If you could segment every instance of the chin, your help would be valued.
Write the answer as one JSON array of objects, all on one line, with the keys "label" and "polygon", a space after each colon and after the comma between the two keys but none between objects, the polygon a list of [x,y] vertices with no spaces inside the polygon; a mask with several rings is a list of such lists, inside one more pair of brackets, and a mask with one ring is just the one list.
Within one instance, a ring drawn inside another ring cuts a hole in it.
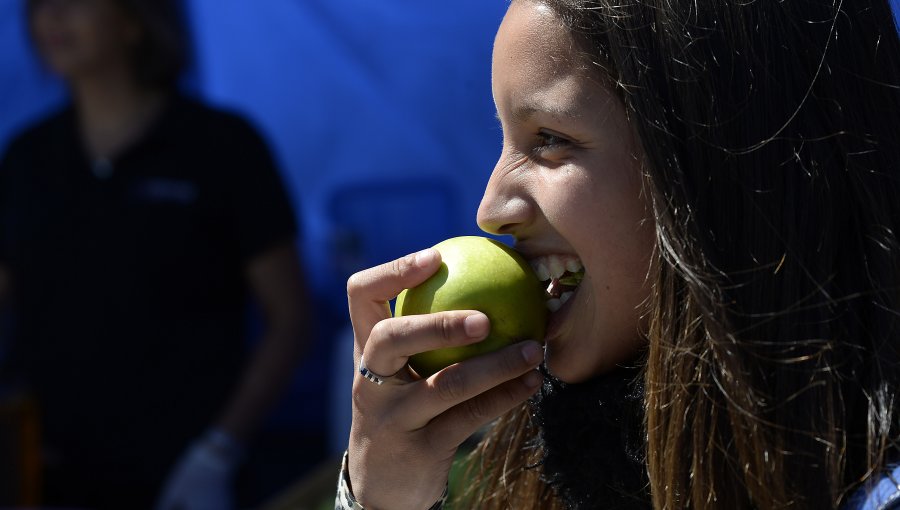
[{"label": "chin", "polygon": [[584,285],[579,291],[572,304],[571,309],[560,326],[556,335],[547,339],[545,356],[547,370],[560,381],[571,384],[583,382],[615,368],[615,363],[603,363],[604,354],[600,348],[603,336],[596,326],[595,318],[601,315],[596,309],[592,289]]},{"label": "chin", "polygon": [[548,359],[546,366],[549,373],[561,382],[569,384],[576,384],[589,379],[589,377],[584,374],[567,369],[567,365],[562,361],[556,361]]},{"label": "chin", "polygon": [[548,342],[545,353],[546,367],[549,372],[560,381],[571,384],[584,382],[615,367],[611,366],[605,370],[595,361],[596,353],[590,352],[592,345],[578,345],[584,343],[585,337],[579,339],[562,337],[554,339]]},{"label": "chin", "polygon": [[[556,378],[562,382],[570,384],[580,383],[588,380],[607,371],[599,367],[585,366],[585,360],[583,356],[578,356],[577,351],[555,351],[550,347],[548,347],[545,356],[547,370]],[[611,365],[608,369],[615,368]]]}]

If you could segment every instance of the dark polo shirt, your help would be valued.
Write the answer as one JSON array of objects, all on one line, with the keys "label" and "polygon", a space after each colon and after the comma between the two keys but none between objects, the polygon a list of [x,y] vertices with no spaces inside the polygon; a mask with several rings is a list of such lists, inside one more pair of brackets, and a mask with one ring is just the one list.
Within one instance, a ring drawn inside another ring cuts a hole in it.
[{"label": "dark polo shirt", "polygon": [[295,219],[266,146],[253,129],[240,118],[180,97],[173,99],[142,139],[110,162],[90,162],[78,135],[74,110],[67,109],[28,130],[12,143],[0,165],[0,261],[13,275],[13,334],[2,376],[26,382],[38,397],[43,417],[44,439],[53,463],[68,472],[86,473],[99,484],[158,483],[180,451],[214,419],[235,386],[242,364],[247,261],[295,235]]}]

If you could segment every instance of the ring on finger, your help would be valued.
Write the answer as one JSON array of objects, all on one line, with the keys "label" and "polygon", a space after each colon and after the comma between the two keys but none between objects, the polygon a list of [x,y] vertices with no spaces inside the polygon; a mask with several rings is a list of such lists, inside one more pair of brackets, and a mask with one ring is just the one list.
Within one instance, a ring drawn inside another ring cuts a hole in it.
[{"label": "ring on finger", "polygon": [[405,367],[402,368],[392,375],[386,376],[379,375],[373,372],[366,367],[363,359],[360,358],[359,373],[366,379],[380,386],[384,384],[395,385],[403,385],[409,382],[400,376]]}]

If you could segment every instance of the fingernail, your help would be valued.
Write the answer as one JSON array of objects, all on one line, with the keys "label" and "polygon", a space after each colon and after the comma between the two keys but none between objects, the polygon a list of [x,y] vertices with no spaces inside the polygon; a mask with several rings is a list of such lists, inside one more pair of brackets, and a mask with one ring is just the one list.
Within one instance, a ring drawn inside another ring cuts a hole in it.
[{"label": "fingernail", "polygon": [[464,320],[464,329],[467,335],[472,338],[485,336],[488,332],[490,327],[488,318],[482,314],[475,314],[467,316]]},{"label": "fingernail", "polygon": [[542,354],[542,347],[538,343],[531,341],[527,341],[521,350],[523,356],[527,363],[532,364],[536,364],[541,360]]},{"label": "fingernail", "polygon": [[542,382],[542,375],[538,372],[535,369],[526,374],[524,378],[524,382],[528,388],[536,388],[540,386]]},{"label": "fingernail", "polygon": [[414,262],[416,266],[422,268],[426,267],[432,263],[436,256],[435,250],[431,248],[426,249],[416,253],[414,258]]}]

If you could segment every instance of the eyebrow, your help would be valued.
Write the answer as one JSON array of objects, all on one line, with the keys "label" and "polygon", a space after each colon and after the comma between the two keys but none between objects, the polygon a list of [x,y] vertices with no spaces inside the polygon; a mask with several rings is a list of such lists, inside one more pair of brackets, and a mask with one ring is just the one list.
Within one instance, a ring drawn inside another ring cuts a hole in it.
[{"label": "eyebrow", "polygon": [[[573,119],[579,119],[583,116],[581,112],[576,110],[564,108],[556,108],[543,104],[538,101],[529,101],[517,106],[511,113],[511,119],[513,123],[518,124],[526,123],[533,115],[539,112],[545,112],[555,116]],[[499,112],[495,110],[495,117],[500,120]]]}]

